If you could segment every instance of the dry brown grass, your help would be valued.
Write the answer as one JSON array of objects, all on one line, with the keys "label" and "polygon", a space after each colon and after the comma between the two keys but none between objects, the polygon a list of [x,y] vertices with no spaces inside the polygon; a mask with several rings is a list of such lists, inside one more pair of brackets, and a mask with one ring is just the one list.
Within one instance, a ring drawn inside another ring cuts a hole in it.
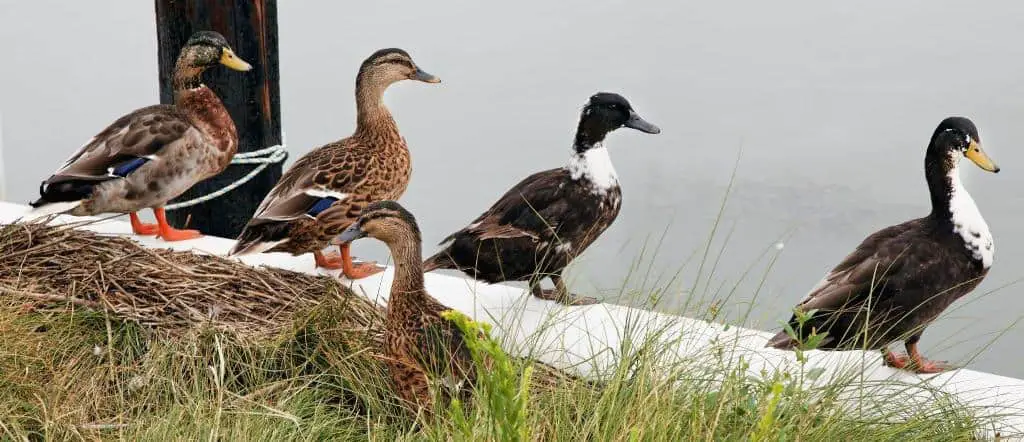
[{"label": "dry brown grass", "polygon": [[55,227],[37,223],[0,226],[0,292],[7,296],[21,297],[34,309],[67,308],[69,304],[98,311],[106,311],[122,319],[174,333],[199,327],[208,327],[242,336],[256,336],[276,333],[291,325],[297,313],[309,310],[326,301],[341,301],[347,305],[346,321],[350,321],[349,327],[364,328],[380,323],[383,313],[382,309],[364,297],[355,295],[333,278],[315,276],[273,268],[255,268],[221,257],[166,250],[147,249],[126,238],[101,234],[65,226]]}]

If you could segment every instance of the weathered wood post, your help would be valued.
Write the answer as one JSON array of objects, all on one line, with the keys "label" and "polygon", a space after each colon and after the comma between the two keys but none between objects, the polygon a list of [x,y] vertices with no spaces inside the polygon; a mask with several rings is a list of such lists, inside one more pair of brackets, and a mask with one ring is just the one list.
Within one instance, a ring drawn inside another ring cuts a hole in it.
[{"label": "weathered wood post", "polygon": [[[223,34],[237,54],[254,66],[250,72],[241,73],[219,68],[209,69],[203,82],[216,92],[235,121],[239,136],[239,153],[255,151],[282,143],[280,115],[277,20],[276,0],[156,0],[156,10],[159,58],[160,97],[162,103],[173,103],[171,75],[181,48],[195,30],[212,30]],[[169,212],[169,221],[177,227],[185,226],[198,229],[205,234],[231,238],[236,237],[264,197],[282,175],[282,161],[268,167],[241,186],[212,200]],[[213,193],[249,174],[259,164],[233,164],[220,175],[199,183],[175,201],[185,201]]]}]

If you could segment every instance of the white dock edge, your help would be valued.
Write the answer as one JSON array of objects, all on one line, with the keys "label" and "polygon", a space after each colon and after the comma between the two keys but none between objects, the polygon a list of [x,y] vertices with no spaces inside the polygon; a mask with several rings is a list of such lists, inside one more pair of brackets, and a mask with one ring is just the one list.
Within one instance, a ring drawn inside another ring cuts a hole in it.
[{"label": "white dock edge", "polygon": [[[684,358],[706,353],[710,346],[726,343],[726,360],[735,362],[740,358],[750,366],[746,370],[751,377],[786,369],[796,373],[799,369],[794,353],[762,348],[771,333],[718,324],[609,304],[569,308],[527,296],[524,289],[503,285],[490,285],[452,276],[431,273],[426,275],[427,290],[444,304],[493,325],[506,350],[515,355],[532,357],[555,366],[570,369],[585,376],[612,365],[620,352],[621,337],[628,334],[634,342],[643,341],[646,331],[659,331],[658,339],[677,349],[676,354],[665,356]],[[1002,437],[1020,438],[1024,433],[1024,380],[963,369],[937,375],[920,376],[882,366],[879,352],[833,352],[811,351],[804,371],[824,371],[811,384],[823,384],[839,374],[854,369],[863,370],[863,378],[850,387],[866,386],[877,392],[879,385],[892,385],[895,391],[907,391],[907,400],[934,400],[931,391],[944,393],[983,416],[997,416],[986,430],[990,436],[1000,432]],[[206,236],[197,240],[169,243],[153,238],[136,238],[143,246],[223,255],[234,244],[233,240]],[[264,265],[312,274],[336,273],[315,270],[312,257],[275,253],[246,257],[241,260],[252,265]],[[383,304],[389,292],[394,270],[390,267],[386,272],[352,283],[353,289]],[[0,202],[0,224],[17,222],[28,210],[27,206]],[[130,234],[129,224],[121,221],[106,221],[88,226],[90,230],[111,234]],[[926,388],[907,388],[915,384]]]}]

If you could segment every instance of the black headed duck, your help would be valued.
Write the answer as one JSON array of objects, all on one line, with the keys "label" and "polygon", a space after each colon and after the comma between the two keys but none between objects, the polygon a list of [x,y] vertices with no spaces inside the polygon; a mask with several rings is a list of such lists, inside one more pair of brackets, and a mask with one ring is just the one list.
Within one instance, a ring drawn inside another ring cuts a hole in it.
[{"label": "black headed duck", "polygon": [[[916,348],[925,328],[954,301],[972,291],[987,274],[993,261],[994,243],[988,227],[973,199],[962,184],[958,168],[961,158],[966,157],[987,172],[999,172],[998,168],[984,152],[975,125],[967,118],[951,117],[942,121],[933,134],[925,156],[925,176],[929,189],[932,209],[929,215],[883,229],[869,236],[816,286],[796,308],[805,314],[814,313],[801,324],[795,313],[788,324],[797,335],[797,340],[784,331],[772,338],[767,346],[789,350],[814,333],[822,336],[819,349],[882,349],[887,366],[910,369],[920,373],[935,373],[949,368],[945,363],[926,360]],[[889,343],[904,340],[908,355],[897,355],[888,350]]]},{"label": "black headed duck", "polygon": [[[561,275],[564,268],[590,245],[616,218],[620,210],[621,194],[618,178],[605,145],[606,134],[623,126],[652,134],[660,133],[660,129],[641,118],[626,99],[614,93],[599,93],[592,96],[583,108],[573,145],[573,153],[566,166],[536,173],[524,179],[504,194],[495,204],[466,227],[450,235],[442,241],[445,248],[426,260],[424,267],[427,272],[437,269],[457,269],[472,277],[492,283],[507,281],[528,281],[533,294],[541,299],[556,300],[565,304],[587,304],[597,302],[592,298],[578,297],[568,292]],[[555,286],[555,290],[541,290],[540,279],[550,276]]]}]

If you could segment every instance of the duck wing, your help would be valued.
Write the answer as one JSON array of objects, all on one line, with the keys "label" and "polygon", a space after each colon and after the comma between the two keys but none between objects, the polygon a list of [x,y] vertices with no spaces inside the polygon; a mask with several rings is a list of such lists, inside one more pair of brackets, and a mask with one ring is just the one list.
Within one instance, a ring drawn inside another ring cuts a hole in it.
[{"label": "duck wing", "polygon": [[[857,305],[869,296],[875,297],[873,303],[881,302],[907,289],[913,289],[927,272],[941,265],[941,258],[922,249],[926,244],[919,240],[923,220],[919,219],[885,228],[867,237],[860,245],[825,276],[795,308],[805,312],[818,309],[815,319],[827,317],[829,313],[842,310],[846,307]],[[770,340],[768,346],[779,348],[790,348],[795,344],[783,330]],[[788,321],[794,327],[798,326],[795,314]]]},{"label": "duck wing", "polygon": [[921,261],[919,254],[913,253],[915,243],[911,241],[900,241],[916,224],[916,220],[910,222],[888,227],[869,236],[849,255],[827,274],[808,294],[797,306],[804,311],[817,309],[824,310],[840,309],[858,297],[872,292],[883,293],[880,289],[885,286],[891,279],[902,275],[916,267],[926,266],[928,261]]},{"label": "duck wing", "polygon": [[336,215],[339,207],[348,207],[353,200],[357,200],[363,186],[367,181],[367,172],[374,157],[370,155],[361,155],[362,150],[356,145],[344,147],[332,144],[316,150],[299,159],[283,176],[259,206],[253,218],[253,222],[289,221],[308,217],[317,218]]},{"label": "duck wing", "polygon": [[104,181],[110,179],[123,177],[147,161],[157,161],[165,147],[173,143],[193,138],[197,141],[201,140],[201,133],[191,123],[186,116],[174,107],[169,105],[156,105],[137,110],[119,119],[98,134],[77,151],[48,179],[44,182],[44,186],[67,181]]},{"label": "duck wing", "polygon": [[524,179],[509,190],[486,211],[474,220],[469,226],[450,235],[440,242],[443,245],[462,235],[474,236],[478,240],[501,238],[529,237],[535,240],[552,236],[557,232],[559,221],[570,208],[566,195],[565,185],[570,181],[569,172],[563,168],[535,173]]},{"label": "duck wing", "polygon": [[416,343],[420,353],[421,362],[433,376],[437,376],[439,381],[453,394],[459,396],[473,384],[475,377],[475,370],[471,353],[465,342],[462,332],[451,322],[436,315],[426,320],[416,338]]}]

